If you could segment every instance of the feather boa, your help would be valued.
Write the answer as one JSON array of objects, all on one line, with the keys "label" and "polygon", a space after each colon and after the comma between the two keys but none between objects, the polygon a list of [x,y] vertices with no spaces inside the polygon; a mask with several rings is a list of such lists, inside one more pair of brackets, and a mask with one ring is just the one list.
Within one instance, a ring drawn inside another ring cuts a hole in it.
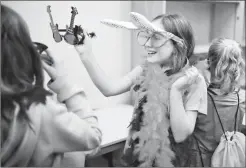
[{"label": "feather boa", "polygon": [[173,167],[172,161],[174,158],[174,152],[171,150],[168,129],[170,128],[169,111],[169,93],[170,87],[175,80],[184,74],[183,73],[186,68],[183,68],[182,71],[174,75],[167,76],[164,69],[157,65],[149,64],[146,63],[143,68],[144,70],[142,75],[138,77],[133,88],[131,89],[138,89],[135,93],[135,108],[131,124],[131,126],[124,151],[123,159],[132,166],[147,167]]}]

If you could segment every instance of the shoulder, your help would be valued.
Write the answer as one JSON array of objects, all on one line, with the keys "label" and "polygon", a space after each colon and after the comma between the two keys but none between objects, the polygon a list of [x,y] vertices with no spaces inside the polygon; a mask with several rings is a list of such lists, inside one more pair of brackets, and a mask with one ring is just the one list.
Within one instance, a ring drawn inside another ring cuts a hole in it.
[{"label": "shoulder", "polygon": [[203,97],[207,95],[207,86],[205,80],[203,76],[199,74],[199,75],[196,81],[194,82],[196,83],[191,84],[191,85],[188,90],[187,90],[190,96],[196,96],[197,98],[199,97]]},{"label": "shoulder", "polygon": [[199,74],[197,79],[195,83],[192,84],[184,95],[185,95],[185,99],[184,103],[186,111],[187,110],[194,110],[198,111],[198,112],[206,115],[207,113],[207,86],[205,80],[203,76]]},{"label": "shoulder", "polygon": [[207,90],[207,86],[206,81],[204,77],[201,73],[199,73],[198,78],[198,85],[206,90]]}]

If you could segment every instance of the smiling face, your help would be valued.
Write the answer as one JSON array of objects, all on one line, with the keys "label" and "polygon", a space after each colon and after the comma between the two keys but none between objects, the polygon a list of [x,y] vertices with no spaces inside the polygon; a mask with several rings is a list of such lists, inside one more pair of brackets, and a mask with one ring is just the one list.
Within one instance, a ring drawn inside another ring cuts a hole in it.
[{"label": "smiling face", "polygon": [[[140,38],[146,35],[147,41],[145,41],[144,47],[148,54],[147,59],[147,61],[151,63],[164,64],[164,65],[167,64],[168,65],[170,61],[170,58],[174,49],[174,46],[171,40],[166,37],[160,33],[147,32],[140,32],[138,36],[140,37],[137,37],[141,40]],[[152,24],[159,28],[164,29],[162,25],[160,19],[153,21]]]}]

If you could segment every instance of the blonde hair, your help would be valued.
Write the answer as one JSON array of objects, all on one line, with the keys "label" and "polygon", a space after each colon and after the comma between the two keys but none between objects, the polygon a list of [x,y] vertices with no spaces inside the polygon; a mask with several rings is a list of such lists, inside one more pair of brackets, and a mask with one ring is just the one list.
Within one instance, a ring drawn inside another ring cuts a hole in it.
[{"label": "blonde hair", "polygon": [[[209,63],[211,75],[211,82],[219,87],[224,94],[226,94],[233,91],[237,88],[239,88],[242,84],[241,82],[243,81],[245,72],[245,62],[243,58],[242,57],[242,50],[239,44],[235,41],[230,39],[222,38],[218,38],[214,40],[213,40],[211,45],[209,49],[208,56]],[[244,84],[245,86],[245,81]]]}]

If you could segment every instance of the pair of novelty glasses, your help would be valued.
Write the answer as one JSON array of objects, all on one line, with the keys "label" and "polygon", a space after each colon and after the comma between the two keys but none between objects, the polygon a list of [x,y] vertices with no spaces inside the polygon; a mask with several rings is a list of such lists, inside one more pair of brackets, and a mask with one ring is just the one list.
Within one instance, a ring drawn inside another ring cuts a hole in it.
[{"label": "pair of novelty glasses", "polygon": [[145,46],[149,40],[151,45],[151,46],[155,48],[158,48],[162,46],[170,39],[171,39],[183,45],[183,40],[176,36],[168,32],[159,32],[149,33],[145,31],[139,31],[137,35],[137,39],[138,43],[142,46]]}]

